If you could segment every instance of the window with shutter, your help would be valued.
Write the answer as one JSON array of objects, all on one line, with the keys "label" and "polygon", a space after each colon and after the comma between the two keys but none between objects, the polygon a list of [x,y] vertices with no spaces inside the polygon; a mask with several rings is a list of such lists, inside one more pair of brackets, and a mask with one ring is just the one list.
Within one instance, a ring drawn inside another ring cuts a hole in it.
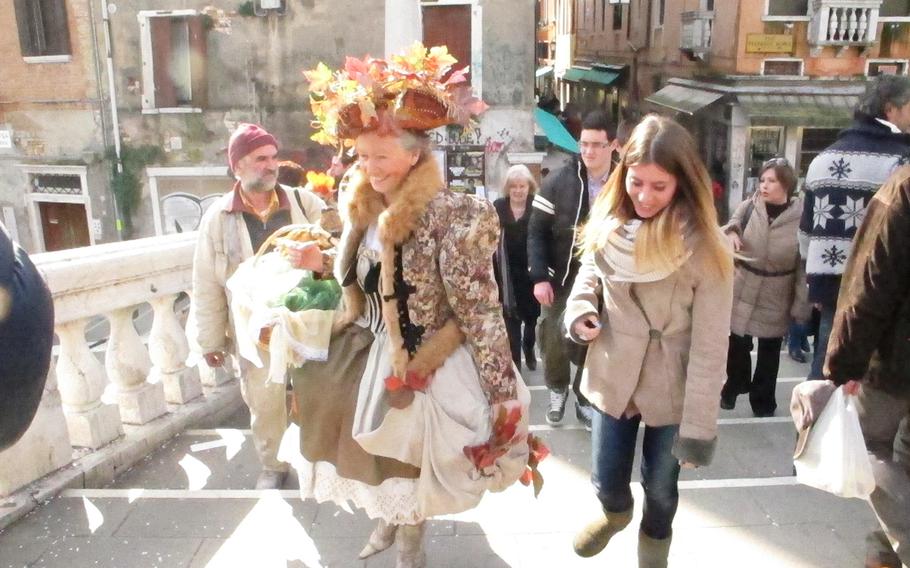
[{"label": "window with shutter", "polygon": [[20,44],[21,53],[23,57],[36,57],[70,55],[71,51],[65,0],[14,0],[14,5]]},{"label": "window with shutter", "polygon": [[[458,61],[455,67],[459,69],[471,65],[471,46],[472,42],[471,25],[471,4],[461,4],[460,5],[422,6],[423,30],[423,42],[426,47],[445,45],[449,51]],[[472,68],[467,80],[471,83],[476,71]]]},{"label": "window with shutter", "polygon": [[161,109],[202,108],[207,103],[206,72],[207,38],[205,26],[202,17],[197,15],[161,16],[152,16],[147,19],[147,26],[143,26],[143,33],[148,33],[149,39],[150,53],[143,52],[143,58],[151,59],[151,70],[146,80],[145,88],[144,107],[148,109]]}]

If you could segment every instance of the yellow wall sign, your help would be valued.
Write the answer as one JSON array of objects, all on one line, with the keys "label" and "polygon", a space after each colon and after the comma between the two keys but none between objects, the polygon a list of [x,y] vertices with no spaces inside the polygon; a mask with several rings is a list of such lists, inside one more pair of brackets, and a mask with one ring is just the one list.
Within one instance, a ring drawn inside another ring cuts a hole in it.
[{"label": "yellow wall sign", "polygon": [[787,34],[747,34],[746,49],[746,53],[792,53],[794,46],[794,40],[793,35]]}]

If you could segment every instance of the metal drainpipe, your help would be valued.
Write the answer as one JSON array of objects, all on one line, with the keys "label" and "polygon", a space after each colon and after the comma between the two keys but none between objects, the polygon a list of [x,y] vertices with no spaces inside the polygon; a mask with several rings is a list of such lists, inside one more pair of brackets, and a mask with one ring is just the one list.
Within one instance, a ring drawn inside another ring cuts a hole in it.
[{"label": "metal drainpipe", "polygon": [[[112,45],[109,13],[107,0],[100,0],[102,10],[103,28],[105,38],[106,60],[110,97],[113,136],[117,170],[118,174],[123,174],[123,169],[121,151],[121,139],[119,129],[119,121],[112,52]],[[119,240],[123,241],[123,221],[116,195],[113,195],[113,202],[116,220],[116,227]]]}]

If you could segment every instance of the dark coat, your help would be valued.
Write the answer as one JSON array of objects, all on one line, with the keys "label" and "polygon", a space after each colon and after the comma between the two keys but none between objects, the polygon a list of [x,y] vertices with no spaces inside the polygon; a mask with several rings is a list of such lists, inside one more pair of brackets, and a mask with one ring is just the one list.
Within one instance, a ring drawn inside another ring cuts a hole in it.
[{"label": "dark coat", "polygon": [[862,379],[885,391],[899,396],[910,394],[910,167],[905,166],[894,173],[870,201],[864,220],[857,234],[843,277],[834,325],[829,341],[824,374],[838,385],[853,379]]},{"label": "dark coat", "polygon": [[2,225],[0,225],[0,452],[12,445],[24,434],[38,409],[49,369],[53,337],[54,312],[51,294],[41,276],[24,251],[12,242]]},{"label": "dark coat", "polygon": [[[533,285],[529,275],[527,249],[528,231],[528,226],[532,208],[529,203],[521,219],[514,219],[509,203],[509,199],[505,197],[495,200],[494,205],[498,215],[504,241],[506,261],[508,265],[508,271],[514,296],[515,306],[508,306],[510,312],[509,316],[516,317],[525,321],[535,319],[540,316],[540,306],[533,294]],[[497,262],[504,260],[497,258]]]},{"label": "dark coat", "polygon": [[578,226],[587,219],[589,208],[587,185],[587,170],[579,158],[546,177],[542,187],[533,200],[528,232],[528,256],[531,283],[550,282],[557,291],[569,289],[580,265],[574,253],[578,242]]}]

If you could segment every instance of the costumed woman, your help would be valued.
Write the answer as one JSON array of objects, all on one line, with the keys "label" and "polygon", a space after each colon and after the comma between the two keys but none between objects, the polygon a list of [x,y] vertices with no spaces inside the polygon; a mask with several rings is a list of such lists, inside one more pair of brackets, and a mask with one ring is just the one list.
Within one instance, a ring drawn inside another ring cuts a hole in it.
[{"label": "costumed woman", "polygon": [[581,236],[582,265],[567,303],[565,323],[573,341],[589,344],[580,390],[597,410],[592,423],[592,481],[604,513],[575,536],[575,551],[584,558],[599,553],[614,535],[629,524],[634,513],[630,481],[640,423],[644,423],[641,469],[644,505],[638,540],[639,567],[666,568],[678,498],[678,479],[681,466],[692,467],[709,464],[715,447],[719,396],[724,377],[732,297],[733,256],[718,226],[708,175],[691,136],[673,120],[649,114],[633,131],[620,162],[597,199]]},{"label": "costumed woman", "polygon": [[385,60],[348,58],[344,69],[332,73],[323,63],[307,74],[318,134],[313,139],[332,144],[353,143],[359,159],[344,198],[344,229],[335,263],[335,276],[343,286],[345,314],[341,331],[332,337],[327,362],[308,362],[292,372],[295,429],[290,428],[281,453],[298,470],[302,497],[358,506],[379,522],[360,555],[361,559],[398,543],[397,568],[424,567],[423,536],[425,519],[474,508],[486,490],[503,490],[521,477],[528,478],[529,446],[527,427],[528,391],[513,365],[491,264],[499,233],[496,213],[490,203],[449,190],[428,148],[427,129],[453,123],[465,123],[486,106],[463,91],[464,68],[441,80],[455,62],[444,47],[427,50],[417,43],[406,55]]}]

